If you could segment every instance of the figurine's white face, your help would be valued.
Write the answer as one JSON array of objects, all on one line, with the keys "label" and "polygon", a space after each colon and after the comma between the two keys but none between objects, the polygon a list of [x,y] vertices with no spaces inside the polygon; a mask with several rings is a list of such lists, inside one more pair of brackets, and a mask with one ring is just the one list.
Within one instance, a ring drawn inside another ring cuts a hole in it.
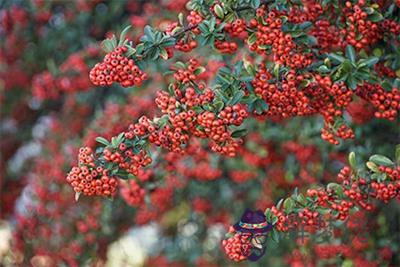
[{"label": "figurine's white face", "polygon": [[261,249],[262,249],[263,245],[264,244],[266,240],[266,236],[264,235],[255,235],[251,240],[251,244],[255,247]]}]

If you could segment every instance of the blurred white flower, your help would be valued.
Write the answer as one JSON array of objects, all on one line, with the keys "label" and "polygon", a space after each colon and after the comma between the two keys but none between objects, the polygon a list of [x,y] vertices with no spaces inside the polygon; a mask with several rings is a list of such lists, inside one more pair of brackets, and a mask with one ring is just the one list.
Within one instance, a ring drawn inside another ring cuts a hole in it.
[{"label": "blurred white flower", "polygon": [[8,223],[4,221],[0,221],[0,262],[1,262],[3,258],[9,251],[10,247],[10,243],[12,235],[11,233],[11,229],[8,224]]},{"label": "blurred white flower", "polygon": [[127,267],[137,267],[144,266],[145,261],[149,254],[155,250],[160,239],[158,226],[154,224],[150,224],[145,226],[140,227],[136,227],[132,229],[124,236],[120,238],[120,239],[109,245],[107,253],[107,261],[105,266],[108,267],[122,266]]}]

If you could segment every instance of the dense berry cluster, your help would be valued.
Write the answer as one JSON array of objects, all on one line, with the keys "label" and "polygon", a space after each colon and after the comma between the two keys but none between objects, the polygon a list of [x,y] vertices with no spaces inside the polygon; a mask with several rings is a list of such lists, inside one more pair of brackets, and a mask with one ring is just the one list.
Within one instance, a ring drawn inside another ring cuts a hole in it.
[{"label": "dense berry cluster", "polygon": [[[288,66],[294,69],[304,68],[312,63],[311,54],[304,53],[300,52],[298,47],[290,34],[285,34],[282,30],[282,14],[275,10],[265,13],[265,23],[261,23],[255,19],[250,20],[250,26],[256,30],[256,41],[253,43],[249,43],[249,47],[251,51],[255,51],[262,55],[272,55],[272,59],[276,64]],[[264,16],[265,11],[262,12],[263,16]]]},{"label": "dense berry cluster", "polygon": [[59,98],[64,93],[69,93],[85,91],[89,90],[92,86],[90,81],[87,75],[82,75],[82,73],[88,73],[89,68],[87,63],[88,59],[95,57],[99,52],[97,48],[89,47],[88,48],[80,52],[72,54],[65,60],[56,73],[52,73],[48,71],[43,72],[34,76],[32,84],[32,94],[40,100],[51,99],[53,100]]},{"label": "dense berry cluster", "polygon": [[232,260],[237,262],[241,261],[246,260],[250,252],[250,248],[251,248],[249,237],[245,235],[242,235],[238,233],[236,233],[231,237],[222,241],[222,245],[224,249],[227,256]]},{"label": "dense berry cluster", "polygon": [[354,5],[350,2],[346,2],[346,6],[344,12],[347,15],[346,18],[349,24],[349,26],[343,29],[342,28],[342,33],[345,37],[346,43],[353,45],[356,49],[360,49],[365,48],[373,44],[383,37],[380,35],[378,24],[371,21],[367,19],[368,14],[362,9],[365,5],[365,1],[359,1],[358,4]]},{"label": "dense berry cluster", "polygon": [[144,200],[145,192],[145,190],[134,180],[130,180],[127,184],[125,183],[121,183],[121,185],[120,194],[125,201],[125,202],[134,207],[136,207],[142,204]]},{"label": "dense berry cluster", "polygon": [[80,193],[91,196],[95,195],[100,196],[111,196],[115,195],[118,184],[118,180],[115,178],[109,175],[107,170],[99,166],[95,167],[91,148],[80,148],[79,159],[79,167],[73,167],[71,171],[68,174],[66,179],[68,183],[70,183],[76,193]]},{"label": "dense berry cluster", "polygon": [[102,63],[97,63],[90,72],[90,79],[94,85],[103,86],[110,85],[115,82],[119,83],[124,87],[129,87],[134,85],[141,86],[142,82],[147,79],[147,74],[140,70],[133,60],[128,58],[123,55],[129,49],[125,46],[117,48],[112,52],[106,55]]},{"label": "dense berry cluster", "polygon": [[365,84],[357,88],[357,94],[362,98],[368,101],[376,108],[375,117],[380,118],[384,118],[392,121],[396,119],[398,115],[398,112],[400,108],[400,91],[396,88],[389,92],[384,90],[381,85],[377,84]]}]

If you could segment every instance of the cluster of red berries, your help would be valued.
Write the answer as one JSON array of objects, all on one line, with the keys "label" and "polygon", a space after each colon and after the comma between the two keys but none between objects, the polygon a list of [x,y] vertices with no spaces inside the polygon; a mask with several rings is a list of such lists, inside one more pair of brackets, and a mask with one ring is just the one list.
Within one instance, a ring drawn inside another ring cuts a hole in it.
[{"label": "cluster of red berries", "polygon": [[135,225],[139,225],[139,226],[147,224],[153,220],[155,220],[159,214],[157,210],[158,209],[156,209],[149,207],[143,207],[139,209],[138,208],[135,217]]},{"label": "cluster of red berries", "polygon": [[322,215],[316,211],[312,211],[307,208],[304,208],[303,210],[298,213],[298,218],[299,218],[302,225],[307,226],[320,226],[320,221],[321,221],[319,217]]},{"label": "cluster of red berries", "polygon": [[337,211],[338,213],[337,217],[335,219],[341,220],[343,221],[347,219],[349,215],[350,209],[351,208],[354,206],[354,203],[350,201],[342,200],[341,201],[333,203],[332,203],[330,207],[332,211],[331,212]]},{"label": "cluster of red berries", "polygon": [[[258,53],[262,55],[269,54],[273,55],[273,60],[276,64],[288,66],[294,69],[304,68],[312,63],[311,53],[304,53],[298,52],[299,48],[295,43],[291,35],[283,32],[281,28],[282,24],[281,14],[278,11],[274,10],[269,12],[265,20],[265,24],[261,23],[261,24],[255,19],[250,20],[250,27],[256,29],[256,33],[257,40],[253,43],[249,45],[250,50]],[[267,46],[270,50],[266,50]]]},{"label": "cluster of red berries", "polygon": [[224,249],[227,256],[232,260],[236,262],[246,260],[250,253],[251,244],[248,236],[236,233],[234,236],[229,238],[222,241],[222,245]]},{"label": "cluster of red berries", "polygon": [[382,62],[378,63],[374,66],[374,68],[375,72],[380,76],[385,76],[391,78],[396,78],[396,72],[389,67],[387,66]]},{"label": "cluster of red berries", "polygon": [[80,167],[73,167],[71,171],[68,174],[66,179],[69,184],[73,187],[75,192],[90,196],[114,196],[117,189],[118,183],[116,178],[111,177],[107,175],[107,171],[100,167],[93,169],[86,166]]},{"label": "cluster of red berries", "polygon": [[129,49],[125,46],[122,46],[115,49],[114,51],[107,54],[104,59],[102,63],[97,63],[90,72],[89,76],[92,83],[98,86],[103,86],[110,85],[115,82],[120,83],[123,87],[127,87],[135,85],[140,86],[143,81],[147,79],[147,74],[140,70],[138,66],[136,66],[134,61],[124,56],[124,54]]},{"label": "cluster of red berries", "polygon": [[129,183],[121,183],[120,194],[127,204],[131,205],[129,206],[137,207],[143,203],[145,194],[145,190],[133,179],[132,179],[127,182]]},{"label": "cluster of red berries", "polygon": [[85,147],[80,149],[79,158],[79,167],[73,167],[66,177],[67,182],[71,184],[75,192],[80,193],[91,196],[95,195],[100,196],[111,196],[115,195],[118,184],[118,180],[114,177],[110,177],[107,170],[100,166],[95,167],[92,151],[89,147]]},{"label": "cluster of red berries", "polygon": [[302,8],[295,8],[291,9],[288,15],[288,21],[293,22],[291,23],[300,24],[308,21],[314,22],[323,12],[322,6],[314,1],[305,1]]},{"label": "cluster of red berries", "polygon": [[279,220],[275,223],[274,228],[277,230],[283,232],[287,232],[292,225],[289,225],[288,222],[289,218],[285,215],[283,211],[279,210],[278,210],[276,206],[272,206],[271,209],[271,213]]},{"label": "cluster of red berries", "polygon": [[391,121],[395,120],[398,114],[400,107],[400,91],[396,88],[392,89],[390,92],[386,91],[381,85],[377,84],[365,84],[357,88],[357,94],[362,98],[369,102],[377,109],[375,113],[375,117],[379,118],[383,118],[387,119]]},{"label": "cluster of red berries", "polygon": [[234,170],[229,173],[232,180],[237,183],[244,183],[253,179],[256,178],[256,174],[254,171],[242,170]]},{"label": "cluster of red berries", "polygon": [[352,139],[356,136],[355,135],[353,131],[348,125],[344,124],[342,124],[336,128],[333,128],[332,124],[326,123],[325,123],[323,128],[321,130],[321,138],[326,141],[330,143],[335,145],[339,145],[340,141],[336,138],[347,139]]},{"label": "cluster of red berries", "polygon": [[296,88],[304,78],[303,76],[296,76],[294,70],[289,71],[281,82],[274,83],[270,83],[272,76],[270,72],[266,68],[264,64],[261,64],[252,83],[255,93],[261,96],[269,106],[269,109],[266,113],[267,116],[278,116],[284,118],[308,115],[314,112],[309,105],[310,101],[304,93]]},{"label": "cluster of red berries", "polygon": [[288,141],[284,143],[283,144],[284,151],[286,151],[289,153],[293,153],[300,164],[306,164],[310,162],[312,162],[318,159],[319,159],[317,152],[316,154],[317,149],[316,146],[312,145],[307,145],[298,143],[294,141]]},{"label": "cluster of red berries", "polygon": [[[183,128],[176,127],[169,125],[165,125],[162,129],[158,129],[158,131],[152,133],[149,137],[149,141],[157,146],[161,146],[171,151],[179,153],[183,153],[185,146],[189,140],[189,136],[186,132],[181,129]],[[187,121],[191,122],[189,118]],[[182,122],[183,123],[186,121]]]},{"label": "cluster of red berries", "polygon": [[371,196],[381,200],[385,202],[386,203],[400,195],[400,181],[398,181],[394,183],[389,183],[387,184],[383,182],[372,182],[371,185],[372,189],[375,191],[371,193]]},{"label": "cluster of red berries", "polygon": [[173,194],[174,192],[173,188],[172,188],[168,186],[164,187],[159,187],[154,190],[150,195],[150,200],[152,205],[157,208],[159,212],[162,212],[168,209],[172,203],[171,200],[173,198]]},{"label": "cluster of red berries", "polygon": [[384,173],[392,180],[400,180],[400,175],[399,177],[400,171],[400,166],[395,167],[381,166],[378,168],[380,172]]},{"label": "cluster of red berries", "polygon": [[318,46],[320,47],[321,51],[322,52],[336,50],[343,46],[342,41],[343,43],[342,38],[340,38],[339,30],[336,26],[331,24],[329,21],[330,20],[322,19],[315,22],[314,26],[310,31],[310,35],[314,36],[317,40]]},{"label": "cluster of red berries", "polygon": [[345,7],[343,11],[348,24],[347,26],[341,30],[341,34],[345,36],[345,41],[354,47],[359,50],[363,48],[366,48],[375,43],[382,38],[382,36],[379,30],[378,24],[368,20],[368,14],[362,9],[365,5],[365,1],[358,1],[358,3],[354,5],[349,1],[345,3]]},{"label": "cluster of red berries", "polygon": [[237,19],[231,23],[226,23],[224,30],[231,35],[235,37],[241,37],[245,32],[246,34],[246,23],[244,19]]},{"label": "cluster of red berries", "polygon": [[351,249],[348,245],[342,244],[338,245],[332,244],[318,244],[314,246],[314,251],[319,258],[326,259],[337,257],[337,255],[342,255],[345,257],[350,257],[352,252]]},{"label": "cluster of red berries", "polygon": [[100,225],[97,220],[96,217],[91,214],[89,214],[80,220],[76,222],[76,228],[80,233],[84,235],[85,240],[88,244],[92,244],[95,243],[96,239],[96,231],[100,230]]},{"label": "cluster of red berries", "polygon": [[[197,12],[192,10],[187,17],[187,22],[188,20],[189,24],[190,27],[195,26],[200,24],[203,20],[202,16]],[[199,32],[201,31],[197,28],[196,28],[191,31],[197,34],[201,33]]]},{"label": "cluster of red berries", "polygon": [[368,102],[362,99],[357,100],[359,101],[354,101],[349,104],[346,109],[349,114],[351,117],[353,122],[357,124],[363,124],[371,120],[374,116],[374,111],[375,113],[373,106]]},{"label": "cluster of red berries", "polygon": [[91,88],[91,84],[89,78],[85,75],[80,75],[83,73],[88,73],[89,68],[85,61],[88,56],[92,57],[98,54],[98,49],[90,47],[80,52],[76,53],[70,55],[59,68],[59,73],[55,75],[47,71],[41,73],[34,76],[32,86],[32,94],[36,97],[42,100],[47,99],[57,99],[63,92],[68,93],[83,91],[85,91]]},{"label": "cluster of red berries", "polygon": [[37,75],[33,78],[32,87],[32,94],[39,99],[57,99],[59,95],[60,92],[56,89],[57,87],[57,83],[56,79],[50,72],[46,71],[42,73]]},{"label": "cluster of red berries", "polygon": [[185,177],[189,177],[201,181],[212,181],[218,179],[222,175],[222,170],[212,165],[212,158],[209,153],[207,148],[201,146],[201,140],[197,139],[193,139],[187,144],[186,151],[186,155],[191,157],[192,164],[187,164],[187,160],[183,157],[183,161],[177,161],[177,159],[171,159],[171,162],[174,162],[176,166],[176,170],[180,173]]},{"label": "cluster of red berries", "polygon": [[382,29],[383,33],[387,33],[389,32],[395,36],[398,36],[400,33],[400,23],[397,22],[393,20],[385,19],[380,25]]},{"label": "cluster of red berries", "polygon": [[195,129],[195,135],[203,138],[208,137],[213,141],[212,149],[217,152],[230,156],[234,156],[236,151],[241,143],[242,143],[241,139],[235,141],[230,134],[227,126],[232,125],[240,125],[245,117],[247,117],[247,112],[242,105],[237,104],[231,107],[227,106],[220,112],[219,116],[209,111],[205,111],[197,115],[197,122],[201,129]]},{"label": "cluster of red berries", "polygon": [[194,40],[187,40],[185,43],[185,40],[181,39],[177,41],[174,47],[177,50],[184,52],[189,52],[196,48],[197,46],[197,42]]},{"label": "cluster of red berries", "polygon": [[195,81],[196,79],[196,74],[194,73],[196,69],[200,64],[199,64],[198,60],[192,58],[192,59],[189,60],[189,64],[187,68],[188,69],[177,69],[174,74],[173,76],[177,83],[181,83],[186,84],[190,82],[191,81]]},{"label": "cluster of red berries", "polygon": [[176,107],[177,101],[175,97],[169,96],[169,94],[167,92],[163,91],[158,91],[157,94],[157,98],[156,96],[155,102],[160,110],[165,114],[174,114],[177,107],[177,105]]},{"label": "cluster of red berries", "polygon": [[195,197],[197,198],[193,199],[191,204],[192,208],[195,212],[202,213],[208,213],[212,208],[212,203],[208,200],[203,198]]},{"label": "cluster of red berries", "polygon": [[238,47],[236,43],[235,42],[231,42],[225,41],[215,40],[214,43],[215,48],[219,50],[220,53],[225,54],[232,54],[236,51]]}]

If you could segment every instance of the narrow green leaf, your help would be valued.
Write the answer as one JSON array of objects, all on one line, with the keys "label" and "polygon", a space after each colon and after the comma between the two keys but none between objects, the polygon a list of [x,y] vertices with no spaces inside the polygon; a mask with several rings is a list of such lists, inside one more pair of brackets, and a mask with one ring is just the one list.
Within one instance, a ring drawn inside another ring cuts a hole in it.
[{"label": "narrow green leaf", "polygon": [[102,41],[101,46],[103,50],[107,53],[113,52],[112,51],[116,48],[113,45],[112,41],[109,39],[105,39],[107,40]]},{"label": "narrow green leaf", "polygon": [[118,47],[123,45],[124,42],[126,38],[126,36],[128,32],[131,27],[131,25],[130,25],[126,27],[125,27],[123,31],[121,32],[118,44]]},{"label": "narrow green leaf", "polygon": [[346,48],[346,57],[353,63],[357,62],[356,61],[356,53],[354,47],[350,45],[347,45]]},{"label": "narrow green leaf", "polygon": [[246,129],[240,129],[235,131],[230,135],[234,138],[239,138],[245,136],[248,132],[248,130]]},{"label": "narrow green leaf", "polygon": [[97,142],[102,144],[106,146],[110,145],[110,142],[105,139],[106,138],[100,137],[96,137],[96,139],[95,139]]},{"label": "narrow green leaf", "polygon": [[352,153],[351,151],[348,157],[348,160],[350,165],[353,170],[356,170],[356,159],[355,154],[352,150]]},{"label": "narrow green leaf", "polygon": [[346,59],[342,56],[332,53],[331,53],[327,55],[330,59],[334,60],[340,63],[343,63],[345,60]]},{"label": "narrow green leaf", "polygon": [[224,11],[222,7],[218,4],[214,5],[214,11],[217,16],[218,17],[222,19],[224,18]]},{"label": "narrow green leaf", "polygon": [[369,158],[370,161],[378,165],[379,166],[391,166],[395,163],[388,158],[382,155],[374,155]]},{"label": "narrow green leaf", "polygon": [[377,63],[379,62],[379,58],[377,57],[371,57],[367,59],[363,59],[358,62],[358,67],[362,67],[366,66],[368,67],[372,67]]}]

